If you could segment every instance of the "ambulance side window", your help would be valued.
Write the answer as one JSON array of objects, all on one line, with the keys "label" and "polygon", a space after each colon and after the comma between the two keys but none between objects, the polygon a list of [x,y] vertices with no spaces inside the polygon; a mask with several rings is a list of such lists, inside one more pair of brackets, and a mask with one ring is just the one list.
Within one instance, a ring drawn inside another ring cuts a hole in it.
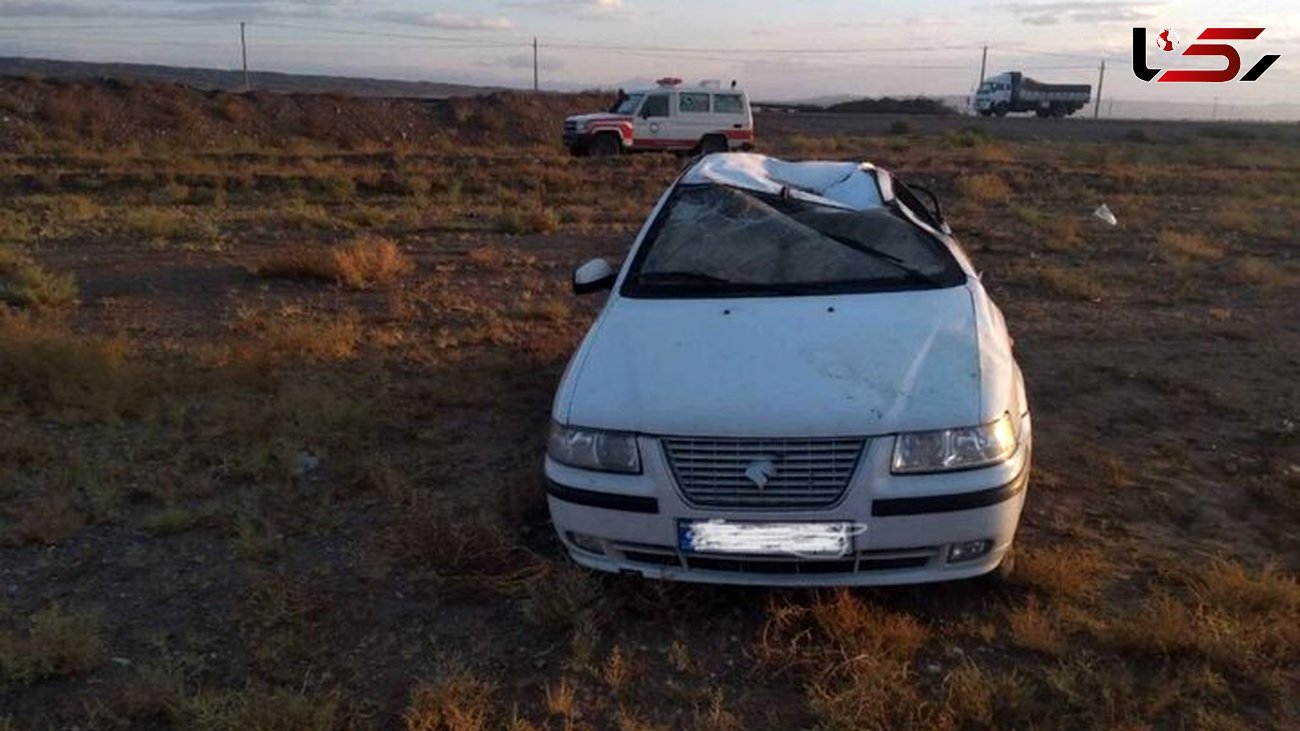
[{"label": "ambulance side window", "polygon": [[743,110],[742,97],[738,94],[716,94],[714,97],[714,110],[718,113],[741,113]]},{"label": "ambulance side window", "polygon": [[645,118],[662,117],[669,117],[669,94],[652,94],[647,96],[645,101],[641,108],[641,116]]}]

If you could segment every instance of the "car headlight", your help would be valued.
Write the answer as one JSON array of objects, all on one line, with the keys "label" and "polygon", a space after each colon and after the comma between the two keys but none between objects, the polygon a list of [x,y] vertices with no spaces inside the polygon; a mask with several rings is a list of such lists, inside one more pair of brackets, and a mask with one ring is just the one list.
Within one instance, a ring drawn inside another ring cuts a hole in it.
[{"label": "car headlight", "polygon": [[548,443],[548,456],[559,463],[580,468],[601,471],[627,473],[639,473],[641,469],[635,434],[564,426],[552,421]]},{"label": "car headlight", "polygon": [[1017,446],[1017,434],[1011,416],[1005,412],[997,421],[983,425],[934,431],[899,434],[896,439],[891,468],[892,473],[899,474],[955,470],[992,465],[1005,461],[1014,453]]}]

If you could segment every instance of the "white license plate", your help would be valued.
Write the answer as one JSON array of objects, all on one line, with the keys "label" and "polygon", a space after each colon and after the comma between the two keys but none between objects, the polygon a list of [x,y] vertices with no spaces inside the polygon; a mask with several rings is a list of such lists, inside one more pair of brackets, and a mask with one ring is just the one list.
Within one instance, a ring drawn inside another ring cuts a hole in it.
[{"label": "white license plate", "polygon": [[721,520],[707,520],[703,521],[681,520],[678,524],[678,542],[680,550],[687,553],[778,555],[806,558],[840,558],[853,552],[854,536],[862,532],[863,526],[850,522],[737,522]]}]

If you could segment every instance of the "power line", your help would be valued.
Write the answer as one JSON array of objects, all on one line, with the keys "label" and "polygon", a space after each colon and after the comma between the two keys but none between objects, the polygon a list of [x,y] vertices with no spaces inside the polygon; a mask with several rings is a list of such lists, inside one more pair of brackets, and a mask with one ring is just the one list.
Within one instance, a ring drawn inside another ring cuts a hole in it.
[{"label": "power line", "polygon": [[273,22],[257,22],[257,26],[343,35],[410,39],[436,42],[467,47],[523,47],[527,45],[527,41],[468,41],[462,38],[455,38],[444,36],[346,29],[330,28]]}]

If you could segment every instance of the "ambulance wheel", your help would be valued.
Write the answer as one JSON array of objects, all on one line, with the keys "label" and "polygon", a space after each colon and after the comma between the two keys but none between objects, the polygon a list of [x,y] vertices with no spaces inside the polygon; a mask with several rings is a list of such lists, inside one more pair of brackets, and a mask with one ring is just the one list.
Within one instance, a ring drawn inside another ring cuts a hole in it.
[{"label": "ambulance wheel", "polygon": [[614,135],[610,134],[599,134],[593,138],[588,148],[588,154],[593,157],[611,157],[619,154],[621,145]]},{"label": "ambulance wheel", "polygon": [[700,140],[699,147],[699,154],[704,155],[728,151],[728,144],[726,138],[719,135],[709,135]]}]

